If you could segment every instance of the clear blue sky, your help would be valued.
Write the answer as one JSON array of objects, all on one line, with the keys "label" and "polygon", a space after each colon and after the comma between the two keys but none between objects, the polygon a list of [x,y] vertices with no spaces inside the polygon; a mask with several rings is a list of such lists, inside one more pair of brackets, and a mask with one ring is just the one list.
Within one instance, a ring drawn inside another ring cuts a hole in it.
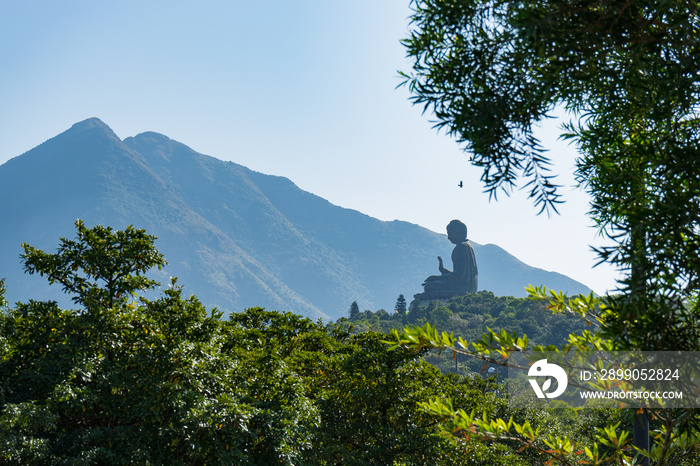
[{"label": "clear blue sky", "polygon": [[135,1],[53,0],[19,2],[0,0],[0,163],[26,151],[84,119],[98,116],[122,138],[156,130],[203,153],[236,162],[258,171],[288,177],[301,187],[344,207],[355,209],[383,220],[403,219],[442,233],[447,223],[455,217],[464,221],[474,242],[497,244],[530,265],[567,274],[601,293],[615,287],[615,271],[603,266],[592,269],[596,259],[589,246],[601,242],[586,216],[589,201],[582,191],[571,188],[575,151],[557,140],[558,122],[550,120],[541,135],[557,164],[567,201],[558,217],[539,216],[522,190],[491,203],[478,182],[480,174],[454,140],[432,129],[431,116],[410,104],[408,90],[399,87],[398,71],[411,67],[399,42],[410,30],[408,0],[363,0],[339,2],[325,0],[209,1]]}]

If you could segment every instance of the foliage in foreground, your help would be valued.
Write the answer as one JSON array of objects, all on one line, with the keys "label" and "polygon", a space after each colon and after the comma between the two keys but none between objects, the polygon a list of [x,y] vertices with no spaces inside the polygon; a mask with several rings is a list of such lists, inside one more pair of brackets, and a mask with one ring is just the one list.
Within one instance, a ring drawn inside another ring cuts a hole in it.
[{"label": "foliage in foreground", "polygon": [[[130,227],[122,232],[99,226],[89,229],[78,221],[76,240],[62,240],[56,255],[25,246],[25,268],[63,286],[81,307],[77,310],[60,309],[55,302],[28,301],[11,307],[0,299],[0,464],[174,464],[189,465],[204,464],[503,465],[544,464],[558,455],[575,458],[579,447],[599,459],[624,459],[630,450],[624,439],[631,421],[622,411],[600,403],[582,411],[563,406],[549,412],[534,400],[507,403],[501,388],[482,378],[444,374],[423,359],[426,347],[455,348],[455,341],[426,325],[408,332],[405,340],[395,331],[394,349],[386,341],[391,335],[374,332],[355,333],[338,325],[325,325],[296,315],[253,308],[224,320],[217,310],[208,311],[194,296],[185,297],[174,279],[156,300],[136,296],[157,284],[143,276],[148,269],[166,262],[153,246],[154,238]],[[694,437],[674,437],[672,454],[682,459]],[[486,349],[520,344],[492,333],[492,341],[476,349],[483,355]],[[592,433],[613,421],[618,424],[604,431],[603,441]],[[0,297],[5,287],[0,280]]]},{"label": "foliage in foreground", "polygon": [[[561,201],[548,156],[535,135],[536,125],[563,107],[571,120],[563,126],[561,136],[577,146],[576,179],[591,197],[590,216],[607,245],[596,249],[600,260],[622,271],[619,290],[599,302],[591,296],[571,299],[550,295],[552,308],[577,312],[599,324],[599,332],[575,334],[566,350],[574,347],[653,351],[697,351],[700,347],[700,189],[700,4],[696,1],[640,0],[636,1],[554,0],[527,2],[512,0],[414,0],[411,35],[403,41],[414,68],[403,76],[415,102],[434,113],[437,127],[444,128],[469,150],[472,164],[481,168],[483,185],[490,194],[509,193],[521,180],[540,212],[553,212]],[[651,453],[658,464],[673,464],[694,441],[700,425],[697,412],[644,410],[637,419],[662,419],[663,431],[656,436],[658,448]],[[474,346],[456,349],[482,358],[496,352],[521,351],[527,344],[526,338],[502,333],[488,335]],[[426,347],[450,348],[450,338],[435,338],[433,329],[410,329],[397,339],[415,347],[417,340],[431,341]],[[573,451],[573,443],[553,443],[552,451]],[[588,462],[601,459],[594,451],[585,451]],[[556,453],[556,461],[571,461],[565,455]],[[629,455],[622,452],[618,462],[629,461]],[[616,445],[623,443],[621,438],[605,440]]]},{"label": "foliage in foreground", "polygon": [[147,299],[136,294],[157,285],[143,275],[149,268],[166,262],[153,245],[155,238],[130,227],[122,232],[99,226],[88,228],[78,221],[76,240],[63,239],[55,255],[25,245],[24,264],[29,272],[42,274],[68,291],[80,309],[60,309],[55,302],[30,301],[12,306],[0,302],[0,464],[237,464],[409,464],[414,465],[457,464],[528,465],[530,456],[519,454],[512,444],[497,441],[465,446],[456,438],[442,435],[433,417],[420,408],[419,402],[444,393],[460,408],[499,415],[505,412],[505,402],[489,392],[487,381],[446,376],[420,358],[422,352],[409,349],[389,350],[384,335],[372,332],[353,334],[337,326],[328,326],[291,314],[251,309],[224,320],[217,310],[208,311],[194,296],[186,297],[174,279],[157,299]]},{"label": "foliage in foreground", "polygon": [[543,302],[525,298],[517,298],[510,296],[495,296],[491,291],[482,291],[452,298],[445,302],[435,301],[423,303],[419,301],[414,301],[406,314],[396,313],[389,313],[383,310],[352,313],[349,318],[337,322],[345,327],[352,325],[358,331],[371,330],[381,332],[403,329],[407,325],[423,326],[426,322],[442,331],[451,332],[470,341],[475,340],[490,329],[507,329],[518,334],[527,334],[530,340],[544,346],[564,344],[571,333],[578,333],[587,329],[591,329],[591,325],[573,316],[552,313]]},{"label": "foliage in foreground", "polygon": [[[423,303],[419,301],[413,301],[407,314],[395,313],[390,314],[383,310],[351,313],[348,319],[339,319],[338,324],[346,328],[353,328],[355,332],[369,330],[388,333],[394,330],[401,330],[407,325],[423,326],[427,323],[441,331],[454,334],[468,341],[475,341],[491,329],[505,329],[520,335],[527,335],[530,342],[544,346],[558,346],[564,344],[570,334],[593,329],[593,325],[573,316],[560,313],[553,314],[543,302],[525,298],[517,298],[510,296],[496,296],[487,290],[452,298],[445,302],[435,301]],[[484,369],[484,362],[473,358],[455,357],[435,351],[424,354],[425,359],[443,372],[452,372],[482,374]]]},{"label": "foliage in foreground", "polygon": [[[700,460],[700,418],[695,409],[645,409],[653,427],[650,452],[643,452],[633,446],[630,434],[631,420],[635,410],[627,410],[627,421],[619,417],[624,411],[618,407],[596,422],[588,423],[589,431],[589,436],[565,429],[552,432],[547,432],[527,421],[521,422],[512,417],[494,417],[484,416],[454,407],[449,397],[440,396],[421,404],[425,410],[442,420],[444,432],[469,440],[504,440],[516,442],[526,449],[531,449],[548,455],[553,463],[568,465],[580,464],[597,465],[617,464],[632,465],[640,455],[647,456],[659,465],[694,464]],[[390,342],[397,348],[410,348],[417,350],[433,349],[450,353],[454,356],[461,355],[495,365],[508,366],[510,354],[517,352],[562,352],[615,351],[614,343],[594,332],[586,331],[569,335],[567,342],[560,347],[533,345],[526,336],[503,330],[496,332],[490,330],[472,342],[448,332],[441,332],[429,324],[421,326],[406,327],[403,331],[392,330]],[[586,322],[596,322],[599,326],[611,311],[606,305],[606,300],[592,295],[568,298],[559,293],[549,292],[544,288],[529,287],[530,299],[548,301],[548,306],[554,313],[578,316]],[[587,415],[596,415],[585,408],[574,412]]]}]

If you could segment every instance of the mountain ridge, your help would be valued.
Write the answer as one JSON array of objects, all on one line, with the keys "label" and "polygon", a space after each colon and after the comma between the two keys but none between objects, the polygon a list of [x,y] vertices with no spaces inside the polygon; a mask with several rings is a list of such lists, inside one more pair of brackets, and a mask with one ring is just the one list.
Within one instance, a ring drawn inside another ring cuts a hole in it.
[{"label": "mountain ridge", "polygon": [[[121,140],[103,121],[91,117],[0,166],[0,198],[9,200],[0,208],[5,227],[0,226],[0,277],[7,276],[10,299],[41,299],[52,294],[21,272],[19,243],[24,242],[53,252],[60,236],[73,237],[73,221],[79,217],[89,225],[99,223],[121,229],[131,224],[159,237],[156,245],[171,263],[155,278],[167,283],[167,274],[178,276],[181,284],[207,304],[232,313],[253,306],[273,308],[326,319],[342,317],[353,300],[365,308],[392,308],[397,296],[419,293],[421,281],[435,270],[435,255],[449,255],[450,245],[444,236],[405,221],[384,222],[352,209],[341,208],[316,195],[302,190],[287,178],[258,173],[244,166],[199,153],[185,145],[156,132],[145,132]],[[480,288],[499,294],[524,295],[524,286],[532,282],[575,293],[590,291],[585,286],[563,275],[529,267],[497,246],[474,244],[480,271]]]}]

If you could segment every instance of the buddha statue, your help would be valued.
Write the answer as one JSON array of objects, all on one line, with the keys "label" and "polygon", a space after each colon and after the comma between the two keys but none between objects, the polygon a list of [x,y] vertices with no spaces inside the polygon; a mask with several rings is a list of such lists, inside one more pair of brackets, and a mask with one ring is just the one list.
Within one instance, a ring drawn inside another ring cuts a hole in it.
[{"label": "buddha statue", "polygon": [[443,299],[468,293],[476,293],[478,286],[478,271],[474,251],[471,245],[467,240],[467,226],[459,220],[454,220],[447,225],[448,238],[455,246],[451,255],[453,266],[453,271],[445,269],[442,258],[438,256],[439,269],[440,275],[434,275],[427,278],[423,283],[424,293],[415,295],[415,298],[420,300]]}]

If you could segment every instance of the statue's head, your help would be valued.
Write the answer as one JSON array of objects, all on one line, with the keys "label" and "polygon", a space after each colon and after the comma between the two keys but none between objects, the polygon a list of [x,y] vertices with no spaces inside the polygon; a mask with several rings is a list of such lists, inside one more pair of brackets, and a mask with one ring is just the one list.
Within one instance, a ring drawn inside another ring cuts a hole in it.
[{"label": "statue's head", "polygon": [[466,225],[462,222],[458,220],[452,220],[447,226],[447,230],[448,238],[451,242],[456,243],[460,243],[466,241],[467,237],[467,229]]}]

